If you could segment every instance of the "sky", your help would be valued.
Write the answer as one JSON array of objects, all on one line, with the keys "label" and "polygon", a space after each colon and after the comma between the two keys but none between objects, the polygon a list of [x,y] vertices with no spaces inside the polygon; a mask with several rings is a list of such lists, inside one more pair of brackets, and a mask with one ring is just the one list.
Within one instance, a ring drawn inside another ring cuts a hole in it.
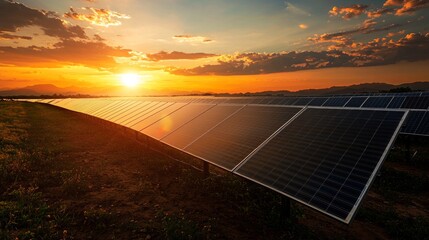
[{"label": "sky", "polygon": [[74,87],[94,93],[143,95],[148,94],[172,94],[206,92],[252,92],[272,90],[295,90],[378,82],[397,84],[420,81],[429,81],[429,0],[318,0],[141,0],[22,0],[18,1],[0,0],[0,89],[16,88],[39,84],[53,84],[59,87]]}]

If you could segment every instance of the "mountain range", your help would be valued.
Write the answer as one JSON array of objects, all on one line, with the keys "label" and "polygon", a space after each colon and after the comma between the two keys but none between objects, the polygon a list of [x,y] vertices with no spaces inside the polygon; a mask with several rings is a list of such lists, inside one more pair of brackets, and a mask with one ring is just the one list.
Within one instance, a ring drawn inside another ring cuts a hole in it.
[{"label": "mountain range", "polygon": [[[399,89],[417,91],[429,91],[429,82],[416,82],[414,83],[408,83],[397,85],[382,83],[369,83],[347,86],[338,86],[322,89],[309,89],[297,91],[294,92],[285,90],[277,91],[267,91],[250,93],[230,94],[227,93],[223,94],[213,94],[218,96],[229,95],[227,96],[236,95],[268,95],[291,96],[305,96],[328,95],[348,94],[369,93],[376,93],[385,91],[389,91],[393,89]],[[67,87],[63,88],[50,84],[41,84],[37,85],[29,86],[21,88],[0,90],[0,96],[6,97],[17,96],[30,96],[53,95],[73,96],[78,95],[110,95],[114,96],[117,89],[113,88],[105,89],[99,89],[95,92],[94,89],[88,89],[76,87]],[[175,93],[175,95],[184,95],[191,94],[193,93]],[[203,94],[199,93],[195,95],[214,95],[209,93]]]}]

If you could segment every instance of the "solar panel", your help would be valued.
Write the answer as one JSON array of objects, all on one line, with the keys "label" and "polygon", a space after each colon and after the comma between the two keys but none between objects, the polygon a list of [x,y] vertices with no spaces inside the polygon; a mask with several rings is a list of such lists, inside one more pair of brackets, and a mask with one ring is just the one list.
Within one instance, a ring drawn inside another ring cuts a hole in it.
[{"label": "solar panel", "polygon": [[160,139],[164,137],[170,133],[173,132],[180,127],[206,111],[213,107],[215,105],[203,104],[196,104],[191,103],[191,104],[186,106],[167,116],[161,119],[157,122],[150,126],[142,130],[141,132],[152,137],[156,139]]},{"label": "solar panel", "polygon": [[323,106],[340,107],[344,106],[349,100],[351,98],[347,97],[332,97],[334,98],[329,98],[323,105]]},{"label": "solar panel", "polygon": [[405,97],[397,96],[395,96],[392,100],[387,107],[388,108],[401,108],[402,105],[405,100]]},{"label": "solar panel", "polygon": [[403,126],[403,129],[401,129],[401,133],[405,134],[422,135],[429,136],[429,112],[427,111],[410,111],[405,122]]},{"label": "solar panel", "polygon": [[386,108],[392,99],[392,97],[369,97],[362,106],[364,108]]},{"label": "solar panel", "polygon": [[297,113],[299,112],[301,108],[293,107],[252,106],[246,106],[235,114],[215,127],[185,148],[183,149],[192,154],[223,168],[230,170],[240,162],[266,139]]},{"label": "solar panel", "polygon": [[110,119],[110,121],[117,123],[118,123],[126,118],[131,116],[137,112],[141,111],[143,109],[151,104],[155,104],[153,102],[147,101],[136,101],[137,103],[138,104],[134,105],[128,109],[125,110],[121,112],[122,113]]},{"label": "solar panel", "polygon": [[361,107],[362,104],[366,101],[368,97],[352,97],[345,105],[345,107]]},{"label": "solar panel", "polygon": [[138,131],[142,131],[145,128],[149,126],[159,120],[165,117],[181,108],[190,103],[187,103],[177,102],[161,110],[157,111],[155,111],[151,114],[144,118],[139,120],[139,121],[132,125],[130,123],[129,127]]},{"label": "solar panel", "polygon": [[283,98],[280,104],[283,105],[294,105],[294,103],[300,98],[293,98],[289,97],[287,98]]},{"label": "solar panel", "polygon": [[132,126],[149,116],[170,106],[171,105],[175,104],[171,102],[153,102],[155,103],[147,108],[143,109],[132,116],[123,121],[121,121],[121,125],[127,126],[128,127]]},{"label": "solar panel", "polygon": [[302,98],[298,98],[298,99],[296,102],[295,101],[293,105],[300,106],[304,106],[308,105],[308,103],[314,98],[303,97]]},{"label": "solar panel", "polygon": [[401,107],[401,108],[414,109],[428,109],[429,107],[429,96],[419,97],[414,96],[410,97],[406,97],[406,98]]},{"label": "solar panel", "polygon": [[182,126],[173,132],[167,135],[160,140],[166,143],[177,148],[182,149],[194,141],[214,127],[229,117],[244,106],[238,105],[217,105]]},{"label": "solar panel", "polygon": [[239,166],[235,172],[240,175],[277,191],[346,223],[350,222],[355,211],[391,145],[402,121],[405,112],[401,111],[362,110],[315,108],[308,108],[274,137],[263,147]]},{"label": "solar panel", "polygon": [[315,98],[307,105],[310,106],[321,106],[329,99],[325,97],[321,98],[323,97],[317,97],[319,98]]}]

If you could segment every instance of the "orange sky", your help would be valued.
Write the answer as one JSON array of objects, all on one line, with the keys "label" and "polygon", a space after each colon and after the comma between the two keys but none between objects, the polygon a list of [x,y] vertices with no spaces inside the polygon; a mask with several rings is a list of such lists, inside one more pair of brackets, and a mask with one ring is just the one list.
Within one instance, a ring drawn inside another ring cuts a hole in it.
[{"label": "orange sky", "polygon": [[[84,93],[137,95],[154,94],[183,94],[197,92],[253,92],[275,90],[296,90],[377,82],[396,84],[429,80],[429,35],[426,31],[428,9],[426,5],[419,6],[395,4],[389,5],[384,0],[370,1],[362,0],[362,7],[358,10],[346,2],[334,4],[328,1],[313,2],[309,1],[275,1],[268,3],[252,1],[245,6],[239,2],[220,1],[214,6],[212,2],[187,0],[171,3],[173,8],[166,8],[164,0],[150,3],[133,0],[122,2],[73,0],[68,3],[60,1],[24,0],[18,2],[0,1],[0,89],[18,88],[39,84],[53,84],[59,87],[72,87]],[[120,75],[125,73],[136,74],[140,79],[136,87],[125,87]],[[387,8],[390,14],[375,14],[378,10]]]}]

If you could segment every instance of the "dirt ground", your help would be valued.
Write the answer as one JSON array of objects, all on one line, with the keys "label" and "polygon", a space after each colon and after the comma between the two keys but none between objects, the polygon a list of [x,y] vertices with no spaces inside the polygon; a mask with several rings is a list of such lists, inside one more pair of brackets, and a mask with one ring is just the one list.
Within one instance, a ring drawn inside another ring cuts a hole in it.
[{"label": "dirt ground", "polygon": [[[40,221],[54,221],[50,234],[54,233],[62,239],[400,239],[404,237],[411,239],[428,239],[429,217],[429,192],[427,186],[419,186],[428,182],[428,140],[419,140],[417,144],[419,160],[403,161],[402,146],[396,146],[371,189],[355,219],[350,225],[346,225],[296,203],[292,203],[292,218],[283,222],[280,213],[280,196],[268,190],[219,170],[206,179],[201,172],[194,168],[176,161],[146,147],[133,136],[82,115],[43,104],[25,103],[1,103],[0,107],[22,113],[12,117],[20,119],[27,134],[23,143],[32,147],[26,149],[38,150],[45,162],[32,168],[19,179],[8,182],[8,186],[0,187],[0,191],[4,191],[2,201],[6,201],[13,189],[33,187],[42,196],[43,202],[49,206],[48,214],[43,215]],[[16,225],[5,227],[0,239],[14,239],[27,230],[32,227]],[[35,232],[34,239],[41,239]],[[58,219],[52,217],[55,213],[59,215]]]}]

